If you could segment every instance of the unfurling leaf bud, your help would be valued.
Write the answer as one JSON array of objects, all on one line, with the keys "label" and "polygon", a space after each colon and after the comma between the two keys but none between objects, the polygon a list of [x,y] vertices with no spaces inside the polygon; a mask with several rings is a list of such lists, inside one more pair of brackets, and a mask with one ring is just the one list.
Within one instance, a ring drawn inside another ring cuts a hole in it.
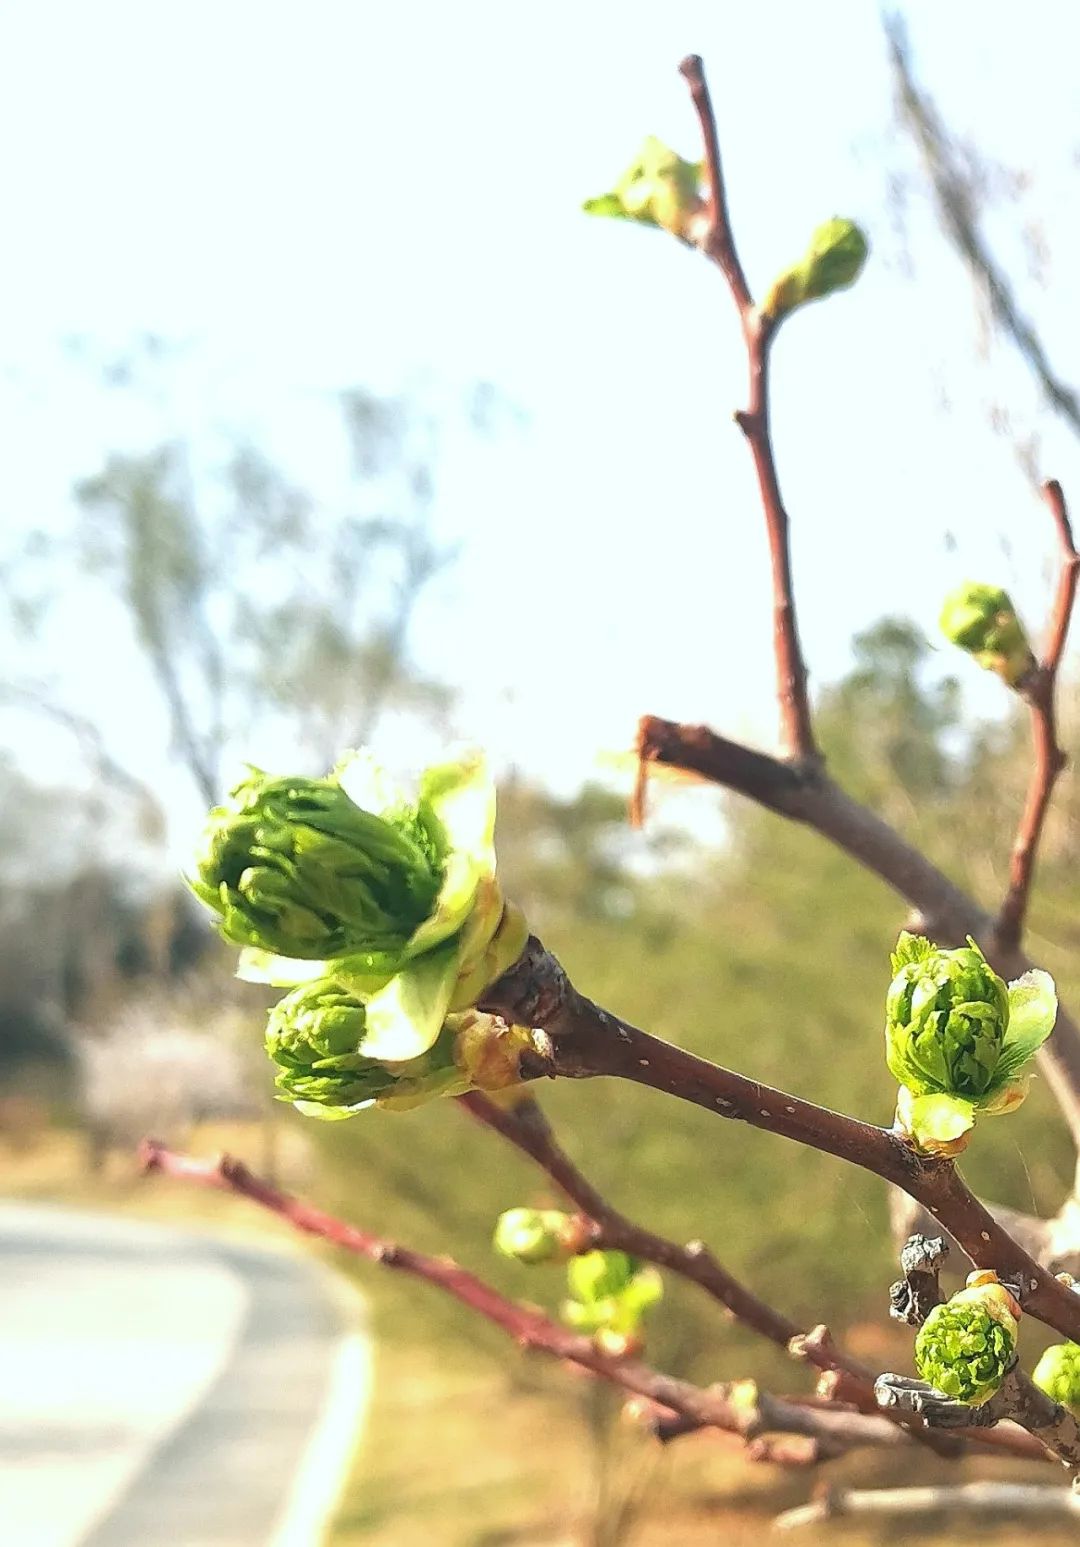
[{"label": "unfurling leaf bud", "polygon": [[836,216],[818,227],[812,235],[809,248],[801,261],[784,272],[774,281],[760,307],[763,316],[777,322],[802,305],[852,285],[862,271],[868,252],[868,245],[864,235],[855,222]]},{"label": "unfurling leaf bud", "polygon": [[500,1214],[492,1240],[496,1250],[504,1256],[526,1264],[560,1263],[575,1255],[587,1242],[587,1229],[579,1218],[554,1210],[515,1208]]},{"label": "unfurling leaf bud", "polygon": [[940,627],[948,639],[971,655],[983,668],[997,673],[1009,686],[1018,687],[1036,668],[1036,662],[1023,626],[1007,593],[1002,589],[981,583],[965,582],[947,597],[940,618]]},{"label": "unfurling leaf bud", "polygon": [[[570,1296],[561,1307],[562,1318],[572,1327],[594,1334],[610,1352],[624,1352],[640,1343],[640,1331],[645,1315],[663,1297],[663,1282],[657,1270],[620,1251],[595,1250],[573,1257],[567,1265],[567,1279]],[[612,1339],[622,1344],[617,1349]]]},{"label": "unfurling leaf bud", "polygon": [[354,803],[336,778],[271,778],[255,770],[231,792],[229,803],[211,812],[198,855],[192,889],[219,917],[221,934],[234,943],[304,960],[327,960],[353,954],[396,957],[431,912],[443,878],[437,836],[418,810],[403,809],[391,817],[380,817]]},{"label": "unfurling leaf bud", "polygon": [[431,1050],[449,1014],[468,1010],[521,953],[529,932],[521,911],[505,900],[495,877],[495,788],[482,756],[472,755],[425,769],[411,793],[395,785],[365,752],[349,754],[327,779],[271,778],[256,771],[233,791],[230,803],[211,812],[191,888],[218,916],[222,935],[243,946],[239,976],[285,988],[328,978],[363,1002],[365,1061],[404,1063]]},{"label": "unfurling leaf bud", "polygon": [[333,979],[318,979],[291,992],[269,1012],[265,1048],[279,1069],[276,1084],[283,1098],[309,1116],[343,1119],[373,1104],[391,1110],[406,1110],[444,1095],[458,1095],[474,1089],[502,1089],[516,1079],[520,1054],[531,1044],[528,1032],[476,1011],[449,1016],[434,1043],[424,1052],[408,1060],[394,1061],[371,1056],[368,1050],[367,1004]]},{"label": "unfurling leaf bud", "polygon": [[584,202],[583,209],[588,213],[611,218],[626,219],[667,230],[683,241],[693,242],[694,227],[705,206],[701,192],[702,164],[686,161],[657,138],[650,136],[645,141],[637,158],[619,179],[612,191]]},{"label": "unfurling leaf bud", "polygon": [[1026,1093],[1025,1067],[1052,1029],[1057,1010],[1053,981],[1043,972],[1030,972],[1009,986],[994,972],[975,943],[955,950],[938,950],[929,940],[904,932],[892,959],[894,976],[887,995],[885,1037],[888,1068],[901,1085],[896,1113],[900,1129],[927,1153],[952,1154],[962,1149],[977,1116],[1001,1115],[1019,1105]]},{"label": "unfurling leaf bud", "polygon": [[967,1288],[933,1309],[915,1339],[915,1363],[921,1378],[950,1399],[979,1407],[997,1392],[1015,1359],[1018,1327],[1016,1302],[1000,1284],[985,1284]]},{"label": "unfurling leaf bud", "polygon": [[1074,1415],[1080,1417],[1080,1346],[1072,1342],[1050,1345],[1044,1352],[1036,1365],[1032,1376],[1034,1383],[1054,1401],[1069,1409]]}]

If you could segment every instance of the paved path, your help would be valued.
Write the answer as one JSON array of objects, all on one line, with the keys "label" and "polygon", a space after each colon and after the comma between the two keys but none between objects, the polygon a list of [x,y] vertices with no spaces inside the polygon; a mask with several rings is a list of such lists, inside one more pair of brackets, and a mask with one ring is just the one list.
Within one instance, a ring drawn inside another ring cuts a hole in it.
[{"label": "paved path", "polygon": [[369,1383],[368,1349],[350,1299],[312,1262],[136,1222],[49,1208],[0,1203],[0,1542],[11,1547],[316,1547],[361,1418]]}]

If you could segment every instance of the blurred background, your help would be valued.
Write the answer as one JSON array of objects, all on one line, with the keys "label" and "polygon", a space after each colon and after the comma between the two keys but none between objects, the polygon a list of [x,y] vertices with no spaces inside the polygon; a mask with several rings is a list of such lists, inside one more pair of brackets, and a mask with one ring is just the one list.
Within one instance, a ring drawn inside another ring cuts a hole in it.
[{"label": "blurred background", "polygon": [[[540,13],[491,4],[63,3],[0,6],[0,194],[8,231],[0,306],[0,1189],[3,1195],[260,1232],[238,1204],[136,1179],[132,1148],[146,1132],[208,1152],[222,1146],[361,1223],[468,1263],[514,1293],[558,1303],[560,1283],[492,1260],[489,1232],[499,1210],[548,1197],[533,1175],[452,1106],[321,1127],[276,1104],[260,1045],[265,999],[244,984],[179,879],[201,817],[250,763],[315,774],[360,742],[396,767],[416,766],[452,738],[486,746],[500,777],[499,856],[505,887],[591,998],[714,1059],[878,1122],[892,1115],[877,1031],[899,901],[818,839],[707,788],[656,786],[646,832],[627,829],[625,753],[643,711],[703,722],[769,746],[775,730],[766,546],[748,457],[729,416],[742,401],[744,362],[731,300],[709,265],[661,234],[585,218],[580,201],[609,187],[649,132],[696,157],[696,125],[676,64],[690,48],[704,55],[718,113],[736,235],[756,290],[801,253],[814,226],[840,212],[868,231],[873,256],[855,289],[792,320],[775,355],[775,433],[820,734],[835,773],[989,906],[998,898],[1029,764],[1025,723],[993,682],[935,638],[942,595],[965,577],[1004,584],[1038,636],[1052,591],[1053,533],[1035,486],[1052,475],[1080,500],[1077,21],[1065,4],[869,7],[551,4]],[[370,1415],[328,1540],[373,1545],[752,1541],[816,1479],[749,1464],[733,1444],[698,1436],[658,1454],[586,1383],[523,1359],[430,1291],[360,1272],[377,1361]],[[544,1095],[575,1156],[618,1206],[678,1239],[702,1235],[732,1269],[794,1318],[848,1330],[851,1348],[885,1368],[907,1356],[884,1316],[893,1255],[878,1181],[635,1090],[580,1086]],[[987,1197],[1052,1214],[1072,1182],[1068,1137],[1041,1086],[1019,1115],[974,1144],[966,1172]],[[675,1282],[651,1333],[655,1360],[700,1382],[752,1375],[778,1389],[810,1388],[801,1374]],[[1030,949],[1074,999],[1080,991],[1080,792],[1064,779],[1040,865]],[[1070,751],[1079,719],[1071,656],[1063,712]],[[879,1481],[899,1473],[862,1458],[839,1475]],[[976,1540],[954,1520],[926,1543]]]}]

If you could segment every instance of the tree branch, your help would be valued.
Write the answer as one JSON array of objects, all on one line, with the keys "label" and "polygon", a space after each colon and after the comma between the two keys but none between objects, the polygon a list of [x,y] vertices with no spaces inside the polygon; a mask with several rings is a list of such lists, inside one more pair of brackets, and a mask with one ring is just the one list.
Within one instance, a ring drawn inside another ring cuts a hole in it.
[{"label": "tree branch", "polygon": [[[864,867],[881,878],[919,912],[924,929],[942,943],[964,940],[969,933],[981,943],[996,970],[1009,980],[1020,976],[1034,965],[1019,948],[1003,946],[995,940],[993,919],[925,857],[875,814],[849,796],[821,769],[798,767],[726,739],[703,726],[687,726],[649,715],[640,721],[638,746],[641,763],[655,762],[692,773],[747,796],[768,809],[813,828]],[[1054,1035],[1039,1052],[1039,1060],[1076,1143],[1080,1147],[1080,1029],[1064,1007],[1060,1007]]]},{"label": "tree branch", "polygon": [[1068,511],[1060,484],[1054,479],[1044,485],[1043,492],[1052,513],[1061,549],[1061,565],[1046,648],[1037,670],[1022,690],[1031,710],[1034,759],[1030,783],[1011,858],[1009,886],[997,920],[996,937],[1004,947],[1016,947],[1021,940],[1042,831],[1056,780],[1066,765],[1067,757],[1058,740],[1056,717],[1056,683],[1075,600],[1080,558],[1076,551]]},{"label": "tree branch", "polygon": [[835,1346],[822,1328],[815,1338],[760,1299],[728,1273],[700,1240],[681,1246],[632,1222],[616,1210],[581,1173],[557,1143],[546,1116],[536,1102],[529,1099],[512,1108],[500,1107],[479,1091],[458,1097],[459,1104],[537,1163],[592,1225],[591,1243],[598,1248],[622,1250],[694,1282],[739,1321],[800,1360],[823,1370],[839,1370],[851,1377],[852,1386],[845,1385],[845,1395],[855,1400],[854,1384],[866,1384],[867,1411],[874,1411],[873,1372]]},{"label": "tree branch", "polygon": [[769,359],[776,326],[756,310],[736,248],[726,200],[715,116],[700,56],[690,55],[681,62],[680,72],[687,81],[701,126],[709,191],[707,218],[701,248],[723,271],[740,317],[749,370],[749,406],[735,417],[749,445],[758,480],[767,529],[773,584],[774,642],[782,743],[788,755],[797,762],[817,762],[820,757],[814,738],[808,697],[806,668],[798,636],[790,558],[789,519],[782,499],[771,439],[769,396]]},{"label": "tree branch", "polygon": [[[459,1105],[534,1161],[578,1209],[591,1229],[592,1246],[624,1251],[694,1282],[738,1321],[796,1358],[835,1378],[819,1388],[829,1401],[849,1403],[866,1413],[881,1411],[874,1390],[876,1373],[836,1345],[824,1325],[806,1332],[739,1283],[699,1240],[681,1246],[630,1221],[605,1200],[559,1146],[544,1112],[530,1097],[509,1108],[498,1105],[479,1091],[458,1097]],[[1003,1431],[993,1436],[980,1432],[967,1437],[1030,1458],[1043,1459],[1046,1451],[1019,1432]],[[937,1435],[899,1412],[893,1416],[910,1428],[916,1437],[944,1456],[955,1457],[962,1451],[952,1436]],[[674,1420],[658,1419],[653,1423],[658,1436],[666,1440],[701,1427],[683,1416]]]},{"label": "tree branch", "polygon": [[535,1063],[529,1074],[584,1078],[605,1075],[627,1079],[838,1157],[900,1186],[938,1218],[976,1266],[990,1267],[1021,1284],[1024,1309],[1068,1338],[1080,1341],[1080,1299],[1024,1252],[966,1187],[951,1161],[922,1156],[900,1135],[820,1107],[713,1064],[647,1034],[578,994],[559,964],[533,936],[516,964],[486,991],[479,1007],[511,1022],[539,1028],[535,1036]]},{"label": "tree branch", "polygon": [[1080,1471],[1080,1425],[1070,1412],[1040,1390],[1015,1364],[998,1391],[983,1405],[976,1407],[950,1398],[921,1380],[890,1374],[880,1375],[876,1387],[880,1406],[887,1411],[902,1411],[920,1415],[932,1426],[966,1433],[992,1427],[1004,1420],[1011,1420],[1036,1437],[1058,1462],[1074,1474]]},{"label": "tree branch", "polygon": [[707,222],[701,244],[703,251],[721,267],[730,288],[741,318],[753,309],[754,303],[736,247],[727,204],[716,121],[702,59],[697,55],[689,55],[680,62],[679,70],[688,85],[701,128],[709,193],[707,209]]},{"label": "tree branch", "polygon": [[939,1512],[965,1511],[989,1516],[994,1522],[1013,1514],[1041,1518],[1080,1518],[1080,1496],[1065,1488],[1039,1485],[984,1482],[959,1485],[873,1490],[836,1489],[828,1491],[812,1503],[785,1511],[773,1521],[774,1530],[787,1530],[824,1523],[843,1516],[908,1516]]},{"label": "tree branch", "polygon": [[885,1418],[842,1409],[830,1411],[770,1395],[751,1382],[736,1382],[703,1389],[632,1360],[604,1354],[589,1337],[572,1333],[533,1308],[518,1305],[448,1258],[433,1258],[360,1229],[271,1186],[240,1161],[224,1154],[215,1161],[179,1154],[150,1139],[142,1145],[141,1158],[145,1172],[161,1172],[178,1180],[239,1194],[307,1233],[383,1266],[414,1276],[445,1292],[510,1335],[521,1346],[566,1361],[680,1415],[701,1427],[714,1427],[751,1439],[770,1431],[804,1435],[846,1448],[862,1445],[893,1447],[910,1443],[909,1436]]}]

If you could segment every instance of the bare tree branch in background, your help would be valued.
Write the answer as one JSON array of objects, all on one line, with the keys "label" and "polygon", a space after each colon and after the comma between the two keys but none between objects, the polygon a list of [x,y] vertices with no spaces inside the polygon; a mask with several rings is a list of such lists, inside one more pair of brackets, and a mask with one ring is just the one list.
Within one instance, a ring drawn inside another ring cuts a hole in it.
[{"label": "bare tree branch in background", "polygon": [[936,211],[945,236],[966,265],[990,307],[993,318],[1025,362],[1048,405],[1080,437],[1080,396],[1054,368],[1046,344],[1018,301],[1012,284],[980,225],[981,193],[969,150],[961,147],[932,98],[918,85],[909,38],[902,18],[895,14],[885,19],[885,30],[896,95],[899,118],[916,145],[932,191]]}]

